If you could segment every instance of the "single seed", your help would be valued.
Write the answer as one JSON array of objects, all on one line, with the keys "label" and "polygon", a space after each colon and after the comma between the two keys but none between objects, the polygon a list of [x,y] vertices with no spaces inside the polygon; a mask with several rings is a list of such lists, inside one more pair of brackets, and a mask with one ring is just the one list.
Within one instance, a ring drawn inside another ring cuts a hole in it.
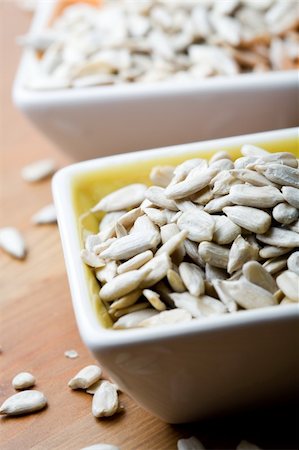
[{"label": "single seed", "polygon": [[110,383],[109,381],[103,380],[101,384],[94,394],[92,402],[92,413],[96,418],[105,417],[109,417],[113,415],[117,412],[119,404],[117,391],[114,384]]},{"label": "single seed", "polygon": [[12,381],[12,386],[17,390],[21,390],[34,386],[36,381],[35,377],[30,373],[28,372],[21,372],[14,377]]},{"label": "single seed", "polygon": [[26,255],[26,249],[24,240],[20,232],[16,228],[12,227],[6,227],[0,229],[0,247],[9,254],[14,257],[18,259],[24,259]]},{"label": "single seed", "polygon": [[76,389],[86,389],[101,378],[102,372],[101,368],[99,366],[93,365],[89,365],[80,370],[68,383],[68,385],[71,389],[75,390]]},{"label": "single seed", "polygon": [[141,204],[145,197],[145,193],[147,189],[146,185],[136,183],[138,184],[131,184],[115,191],[101,199],[91,210],[92,212],[105,211],[109,212],[138,207]]},{"label": "single seed", "polygon": [[32,163],[22,168],[21,175],[24,180],[28,182],[36,182],[44,179],[50,176],[54,173],[56,169],[56,165],[54,161],[51,159],[43,159],[45,160],[40,160]]},{"label": "single seed", "polygon": [[57,218],[56,211],[54,204],[50,204],[40,209],[34,216],[33,214],[32,221],[33,223],[38,225],[55,223],[57,222]]},{"label": "single seed", "polygon": [[43,393],[39,391],[33,390],[25,390],[13,395],[4,401],[0,408],[0,414],[4,415],[13,416],[33,413],[38,411],[44,408],[47,404],[47,400]]},{"label": "single seed", "polygon": [[157,293],[149,289],[144,289],[142,293],[143,293],[144,296],[155,309],[159,311],[163,311],[166,309],[166,305],[160,300],[160,295]]}]

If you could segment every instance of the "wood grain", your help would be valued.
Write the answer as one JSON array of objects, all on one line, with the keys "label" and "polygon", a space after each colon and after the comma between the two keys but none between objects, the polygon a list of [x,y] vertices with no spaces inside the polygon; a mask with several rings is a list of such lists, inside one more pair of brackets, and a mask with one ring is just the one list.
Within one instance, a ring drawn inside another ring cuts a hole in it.
[{"label": "wood grain", "polygon": [[[48,397],[49,405],[47,409],[39,413],[17,418],[0,418],[1,450],[49,450],[75,450],[99,442],[113,443],[123,450],[175,450],[177,441],[181,437],[196,435],[208,449],[234,449],[241,439],[252,441],[263,448],[288,449],[297,448],[295,422],[295,408],[292,404],[271,406],[267,405],[258,411],[250,411],[234,416],[178,426],[167,425],[143,410],[125,395],[121,394],[121,401],[125,406],[125,413],[113,419],[97,420],[91,415],[91,396],[78,392],[70,392],[66,383],[78,369],[95,361],[81,342],[74,319],[57,226],[33,226],[30,222],[31,215],[51,200],[50,184],[49,180],[34,185],[25,183],[20,176],[20,170],[23,165],[40,158],[49,157],[54,158],[59,166],[71,163],[70,159],[40,136],[11,104],[11,89],[21,51],[15,46],[15,37],[25,32],[30,21],[30,15],[18,9],[17,5],[11,1],[2,0],[0,4],[1,60],[1,120],[1,226],[12,225],[18,227],[24,234],[29,249],[28,258],[23,262],[14,260],[4,253],[0,253],[1,298],[0,305],[2,353],[0,357],[1,370],[0,401],[12,394],[11,380],[18,371],[30,371],[37,377],[37,387]],[[73,348],[79,352],[79,359],[71,360],[64,357],[64,350]]]}]

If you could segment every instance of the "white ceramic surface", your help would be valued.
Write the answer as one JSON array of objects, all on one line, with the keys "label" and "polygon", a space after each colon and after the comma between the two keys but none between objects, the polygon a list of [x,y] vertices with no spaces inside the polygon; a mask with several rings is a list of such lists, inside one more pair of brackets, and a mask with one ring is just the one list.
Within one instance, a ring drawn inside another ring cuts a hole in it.
[{"label": "white ceramic surface", "polygon": [[80,244],[75,214],[72,202],[72,180],[78,175],[105,168],[109,169],[126,164],[177,155],[196,151],[199,156],[202,151],[221,149],[246,143],[270,142],[298,136],[298,129],[287,130],[225,139],[114,156],[75,164],[61,170],[54,176],[53,191],[74,309],[81,337],[87,346],[121,388],[145,408],[157,416],[170,423],[177,423],[191,421],[265,401],[290,396],[295,392],[298,372],[298,328],[299,322],[298,305],[288,305],[284,307],[271,307],[212,318],[179,325],[148,329],[117,330],[105,329],[99,323],[93,310],[82,261],[80,257]]},{"label": "white ceramic surface", "polygon": [[[167,82],[151,84],[132,84],[51,91],[35,92],[24,89],[24,83],[30,71],[32,52],[25,50],[14,85],[13,96],[16,106],[49,138],[58,146],[79,160],[117,153],[196,141],[297,126],[298,122],[298,72],[294,71],[259,74],[244,74],[233,77],[217,77],[196,82],[184,83]],[[48,21],[51,11],[51,1],[40,2],[31,30],[37,31],[43,28]]]}]

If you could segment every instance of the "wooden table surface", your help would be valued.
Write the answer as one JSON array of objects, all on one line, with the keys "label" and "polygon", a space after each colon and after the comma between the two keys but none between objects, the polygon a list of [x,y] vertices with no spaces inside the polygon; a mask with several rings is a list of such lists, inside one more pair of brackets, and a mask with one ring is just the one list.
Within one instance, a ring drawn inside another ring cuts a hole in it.
[{"label": "wooden table surface", "polygon": [[[289,449],[297,448],[295,427],[296,411],[293,405],[268,406],[258,411],[248,411],[238,415],[186,425],[172,426],[164,423],[143,410],[124,394],[120,396],[126,412],[108,420],[96,420],[91,413],[91,396],[82,392],[71,392],[67,385],[68,379],[82,367],[95,362],[80,340],[73,313],[58,231],[55,225],[35,226],[29,222],[32,214],[51,201],[50,180],[35,184],[28,184],[21,179],[20,170],[26,164],[38,159],[48,157],[54,158],[60,167],[73,161],[48,142],[28,123],[14,107],[11,100],[11,86],[20,56],[20,50],[15,43],[15,37],[27,30],[31,18],[30,14],[20,10],[14,1],[0,0],[1,64],[0,126],[1,130],[1,226],[16,226],[24,234],[28,249],[28,258],[22,262],[13,259],[3,252],[0,253],[1,299],[1,357],[0,403],[14,392],[11,383],[12,376],[21,371],[30,371],[37,377],[37,387],[47,395],[49,405],[47,409],[38,413],[21,417],[0,419],[0,446],[2,450],[52,449],[77,450],[85,446],[101,442],[112,443],[124,450],[176,450],[177,439],[196,435],[208,449],[233,449],[242,438],[253,442],[262,448]],[[63,356],[66,349],[76,349],[79,353],[79,358],[71,360]]]}]

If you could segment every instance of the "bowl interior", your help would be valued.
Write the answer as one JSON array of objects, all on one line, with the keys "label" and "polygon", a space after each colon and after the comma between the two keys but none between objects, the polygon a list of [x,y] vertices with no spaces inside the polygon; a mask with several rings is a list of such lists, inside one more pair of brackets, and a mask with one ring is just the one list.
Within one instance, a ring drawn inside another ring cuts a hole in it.
[{"label": "bowl interior", "polygon": [[[95,234],[98,230],[99,222],[103,216],[101,213],[93,214],[89,212],[90,208],[96,204],[100,199],[109,193],[119,188],[131,183],[141,183],[150,184],[149,174],[152,167],[156,165],[176,165],[187,159],[196,157],[207,158],[220,149],[228,151],[233,158],[239,157],[241,144],[237,145],[227,145],[217,146],[212,150],[202,150],[202,144],[199,149],[190,151],[186,145],[186,151],[182,151],[174,156],[165,157],[162,150],[160,156],[155,151],[155,156],[140,161],[126,162],[111,164],[107,167],[103,167],[95,170],[90,170],[74,175],[72,179],[72,198],[77,226],[77,230],[82,248],[85,229]],[[92,269],[88,267],[82,262],[84,269],[91,301],[93,309],[102,327],[110,328],[112,324],[111,320],[103,304],[99,299],[99,286]],[[298,140],[294,137],[272,140],[262,139],[258,142],[255,138],[253,144],[259,145],[267,150],[272,152],[283,151],[298,152]]]}]

